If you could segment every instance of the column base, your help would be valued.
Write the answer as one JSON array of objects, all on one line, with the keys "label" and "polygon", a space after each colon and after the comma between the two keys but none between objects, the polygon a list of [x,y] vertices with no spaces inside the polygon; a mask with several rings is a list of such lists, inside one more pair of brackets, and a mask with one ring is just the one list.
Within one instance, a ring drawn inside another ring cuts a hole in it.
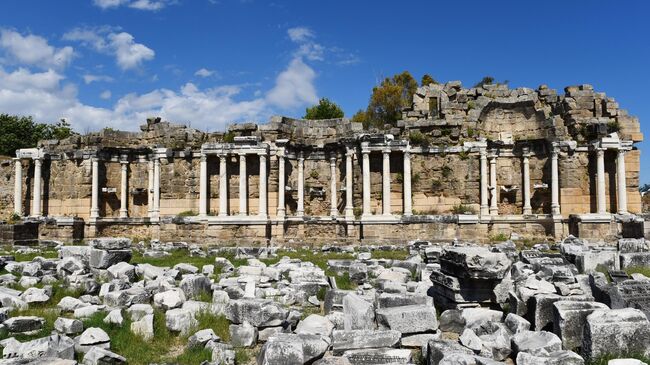
[{"label": "column base", "polygon": [[489,215],[489,208],[486,206],[481,206],[480,209],[480,214],[481,216],[485,216]]},{"label": "column base", "polygon": [[524,207],[523,211],[523,215],[532,215],[532,207]]},{"label": "column base", "polygon": [[119,217],[122,218],[128,218],[128,212],[126,211],[120,211]]},{"label": "column base", "polygon": [[498,209],[496,208],[490,208],[489,213],[491,215],[498,215]]}]

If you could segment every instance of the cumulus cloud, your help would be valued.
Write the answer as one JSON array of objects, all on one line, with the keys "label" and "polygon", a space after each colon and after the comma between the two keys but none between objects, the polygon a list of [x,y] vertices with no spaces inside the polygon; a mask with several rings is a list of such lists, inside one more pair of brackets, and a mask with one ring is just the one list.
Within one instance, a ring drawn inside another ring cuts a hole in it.
[{"label": "cumulus cloud", "polygon": [[316,76],[315,71],[305,63],[299,56],[292,60],[287,68],[277,76],[275,86],[267,93],[266,98],[269,103],[284,109],[294,108],[303,105],[317,102],[318,99],[315,87],[313,83]]},{"label": "cumulus cloud", "polygon": [[287,30],[288,35],[293,42],[304,42],[308,40],[313,38],[314,36],[313,32],[309,28],[305,27],[295,27]]},{"label": "cumulus cloud", "polygon": [[121,6],[126,6],[130,8],[141,10],[150,11],[157,11],[162,9],[168,5],[172,4],[175,1],[169,0],[93,0],[93,4],[103,9],[117,8]]},{"label": "cumulus cloud", "polygon": [[45,38],[31,34],[23,35],[15,31],[6,29],[0,30],[0,47],[6,55],[7,61],[24,65],[32,65],[44,69],[52,68],[57,69],[63,69],[68,65],[74,56],[74,52],[73,48],[68,46],[61,48],[56,48],[48,44],[48,42]]},{"label": "cumulus cloud", "polygon": [[100,93],[99,97],[102,99],[107,100],[111,98],[112,96],[112,94],[110,90],[106,90],[101,93]]},{"label": "cumulus cloud", "polygon": [[94,82],[112,82],[113,78],[109,76],[105,75],[84,74],[83,77],[82,75],[85,84],[90,84]]},{"label": "cumulus cloud", "polygon": [[211,76],[215,73],[213,70],[209,70],[205,68],[202,68],[198,70],[193,74],[196,76],[202,77],[206,78]]},{"label": "cumulus cloud", "polygon": [[64,34],[63,39],[71,41],[76,41],[87,47],[91,48],[101,53],[108,54],[115,56],[117,65],[124,70],[134,69],[140,67],[143,62],[151,60],[155,57],[155,52],[143,44],[135,42],[135,38],[131,34],[118,30],[117,27],[106,27],[88,28],[76,28]]}]

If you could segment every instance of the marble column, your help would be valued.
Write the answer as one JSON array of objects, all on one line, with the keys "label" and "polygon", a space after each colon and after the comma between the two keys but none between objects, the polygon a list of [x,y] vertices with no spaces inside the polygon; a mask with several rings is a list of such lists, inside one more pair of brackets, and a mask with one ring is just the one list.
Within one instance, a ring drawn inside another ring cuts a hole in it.
[{"label": "marble column", "polygon": [[300,217],[304,216],[304,157],[303,152],[300,152],[298,159],[298,168],[297,195],[298,193],[297,200],[298,198],[296,214],[299,218]]},{"label": "marble column", "polygon": [[488,198],[488,178],[487,157],[487,153],[484,147],[479,150],[480,156],[480,215],[485,216],[489,215]]},{"label": "marble column", "polygon": [[268,218],[267,203],[268,205],[267,198],[267,157],[266,151],[259,154],[259,205],[258,214],[260,217],[265,219]]},{"label": "marble column", "polygon": [[97,157],[92,157],[91,160],[92,184],[91,189],[91,203],[90,218],[98,218],[99,216],[99,163]]},{"label": "marble column", "polygon": [[370,203],[370,155],[369,157],[370,151],[366,147],[362,146],[362,169],[363,189],[363,193],[362,216],[371,216]]},{"label": "marble column", "polygon": [[22,197],[22,186],[23,188],[22,181],[22,163],[20,158],[14,158],[15,169],[14,200],[14,211],[18,216],[23,216]]},{"label": "marble column", "polygon": [[403,190],[404,194],[403,215],[406,216],[412,216],[412,199],[411,176],[411,166],[410,151],[408,148],[404,151],[403,158]]},{"label": "marble column", "polygon": [[385,149],[382,151],[383,155],[383,160],[382,183],[382,201],[383,207],[382,212],[384,216],[391,215],[391,189],[390,166],[390,149]]},{"label": "marble column", "polygon": [[490,190],[491,194],[490,199],[490,206],[489,211],[491,215],[498,215],[497,193],[497,157],[496,152],[490,156]]},{"label": "marble column", "polygon": [[153,209],[152,213],[154,218],[160,218],[160,183],[161,173],[160,158],[156,157],[154,159],[154,174],[153,191],[154,189],[153,198]]},{"label": "marble column", "polygon": [[347,220],[354,220],[353,193],[353,175],[352,170],[353,160],[352,162],[354,152],[352,148],[348,148],[346,152],[346,185],[345,189],[346,191],[346,195],[345,216]]},{"label": "marble column", "polygon": [[551,154],[551,207],[552,215],[560,215],[561,213],[559,201],[559,178],[558,155],[557,147],[553,147]]},{"label": "marble column", "polygon": [[278,159],[278,198],[277,196],[278,202],[277,211],[276,215],[278,219],[284,219],[286,214],[285,203],[285,162],[284,149],[278,151],[277,157]]},{"label": "marble column", "polygon": [[148,163],[148,216],[152,218],[153,210],[153,203],[154,181],[154,165],[153,160],[149,160]]},{"label": "marble column", "polygon": [[331,177],[330,186],[330,216],[335,218],[338,214],[337,203],[337,195],[336,172],[336,154],[332,153],[330,157],[330,179]]},{"label": "marble column", "polygon": [[33,192],[32,215],[37,217],[42,215],[41,199],[42,189],[42,158],[34,158],[34,175]]},{"label": "marble column", "polygon": [[597,156],[597,214],[606,214],[606,201],[605,178],[604,149],[598,148],[596,152]]},{"label": "marble column", "polygon": [[199,192],[199,217],[203,218],[207,217],[208,201],[209,198],[208,193],[208,174],[207,155],[202,154],[200,157],[200,179],[199,183],[200,187]]},{"label": "marble column", "polygon": [[618,201],[618,214],[627,214],[627,194],[626,179],[625,156],[625,150],[619,148],[617,156],[617,179]]},{"label": "marble column", "polygon": [[219,170],[220,174],[219,193],[219,211],[218,216],[223,217],[228,216],[228,188],[227,165],[227,154],[219,154],[220,165]]},{"label": "marble column", "polygon": [[128,166],[129,162],[125,160],[122,161],[120,161],[121,169],[121,180],[120,203],[120,207],[119,214],[120,218],[128,218]]},{"label": "marble column", "polygon": [[247,216],[247,182],[246,153],[240,153],[239,156],[239,216]]},{"label": "marble column", "polygon": [[529,163],[530,153],[528,149],[524,149],[523,154],[523,188],[522,192],[523,198],[523,214],[528,215],[532,214],[531,200],[530,191],[530,168]]}]

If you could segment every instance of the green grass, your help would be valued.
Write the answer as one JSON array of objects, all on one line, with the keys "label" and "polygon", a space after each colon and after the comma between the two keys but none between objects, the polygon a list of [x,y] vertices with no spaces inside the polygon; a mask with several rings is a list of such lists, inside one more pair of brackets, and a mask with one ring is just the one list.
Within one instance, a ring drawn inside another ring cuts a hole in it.
[{"label": "green grass", "polygon": [[635,354],[622,354],[620,355],[610,354],[608,355],[604,355],[594,359],[585,362],[585,365],[607,365],[609,361],[613,359],[630,358],[639,360],[645,363],[650,363],[650,358],[643,355]]},{"label": "green grass", "polygon": [[230,322],[225,316],[221,315],[218,316],[210,312],[199,312],[195,317],[198,323],[196,326],[195,330],[190,331],[191,334],[199,330],[208,329],[212,329],[216,335],[220,337],[223,342],[228,342],[230,339],[230,335],[229,328]]},{"label": "green grass", "polygon": [[646,266],[633,266],[625,269],[625,272],[629,275],[633,274],[634,273],[639,273],[644,275],[648,277],[650,277],[650,267]]},{"label": "green grass", "polygon": [[489,237],[489,241],[492,242],[503,242],[508,240],[510,238],[504,233],[497,233],[499,234],[492,235]]},{"label": "green grass", "polygon": [[186,348],[182,354],[175,358],[175,362],[179,364],[188,364],[186,365],[195,364],[200,364],[204,361],[211,361],[212,357],[212,352],[202,346],[195,346]]},{"label": "green grass", "polygon": [[371,253],[373,259],[383,259],[400,260],[404,260],[408,258],[409,254],[407,250],[376,250]]},{"label": "green grass", "polygon": [[242,348],[238,348],[236,349],[235,350],[235,364],[246,364],[250,361],[252,356],[254,355],[252,350]]},{"label": "green grass", "polygon": [[155,266],[166,267],[172,267],[177,264],[182,263],[192,264],[200,269],[203,265],[214,264],[214,257],[203,257],[189,256],[188,251],[184,250],[179,250],[171,251],[169,256],[161,257],[160,258],[144,257],[141,252],[134,250],[132,258],[130,262],[132,264],[138,264],[147,263]]},{"label": "green grass", "polygon": [[1,255],[8,255],[13,256],[17,262],[28,261],[32,261],[36,257],[42,257],[46,259],[53,259],[58,258],[58,251],[54,250],[42,250],[44,251],[29,253],[19,253],[7,251],[2,252]]}]

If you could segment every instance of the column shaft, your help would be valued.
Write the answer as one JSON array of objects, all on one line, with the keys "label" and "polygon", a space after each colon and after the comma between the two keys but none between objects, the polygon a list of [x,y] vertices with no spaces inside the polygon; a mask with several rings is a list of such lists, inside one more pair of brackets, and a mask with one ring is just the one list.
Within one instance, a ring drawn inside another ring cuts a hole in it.
[{"label": "column shaft", "polygon": [[14,158],[15,168],[15,175],[14,180],[15,178],[14,193],[14,211],[18,216],[23,216],[22,197],[22,186],[23,188],[22,181],[22,163],[20,158]]},{"label": "column shaft", "polygon": [[383,211],[383,215],[391,215],[391,192],[390,163],[390,150],[383,150],[383,160],[382,183],[382,195]]},{"label": "column shaft", "polygon": [[42,185],[41,187],[42,181],[42,158],[34,158],[34,173],[33,196],[32,211],[32,215],[37,217],[42,215],[41,201]]},{"label": "column shaft", "polygon": [[219,196],[219,216],[222,217],[228,216],[228,188],[227,165],[227,156],[228,155],[224,154],[219,155],[220,163],[219,171],[220,173]]},{"label": "column shaft", "polygon": [[297,189],[298,199],[297,206],[296,215],[300,217],[304,216],[304,156],[302,152],[300,152],[298,160],[298,178],[297,185],[298,185]]},{"label": "column shaft", "polygon": [[485,216],[489,215],[488,198],[488,179],[487,156],[486,149],[482,148],[480,150],[480,215]]},{"label": "column shaft", "polygon": [[627,214],[627,195],[626,178],[625,155],[625,150],[619,149],[617,156],[617,179],[618,201],[618,214]]},{"label": "column shaft", "polygon": [[148,165],[148,216],[152,218],[153,206],[153,185],[154,179],[153,175],[154,171],[154,164],[152,160],[149,160]]},{"label": "column shaft", "polygon": [[600,214],[606,214],[606,199],[605,180],[604,157],[604,149],[598,149],[597,152],[597,212]]},{"label": "column shaft", "polygon": [[128,161],[121,161],[121,180],[120,203],[120,208],[119,215],[122,219],[128,217]]},{"label": "column shaft", "polygon": [[98,159],[94,156],[91,160],[92,181],[91,192],[91,205],[90,218],[99,218],[99,166]]},{"label": "column shaft", "polygon": [[491,195],[490,202],[490,206],[489,210],[491,215],[498,215],[497,193],[497,168],[496,164],[497,160],[496,154],[490,157],[490,189]]},{"label": "column shaft", "polygon": [[411,165],[410,152],[408,149],[404,151],[403,160],[403,188],[404,194],[403,215],[408,216],[412,215],[412,199],[411,176]]},{"label": "column shaft", "polygon": [[239,155],[240,163],[239,168],[239,216],[247,216],[247,177],[246,158],[246,154],[243,153]]},{"label": "column shaft", "polygon": [[354,153],[352,149],[348,149],[346,155],[346,186],[345,188],[346,192],[346,196],[345,215],[346,219],[350,220],[354,219],[353,196],[353,187],[352,158]]},{"label": "column shaft", "polygon": [[153,198],[153,218],[158,219],[160,216],[160,178],[161,172],[160,159],[156,157],[154,160],[154,176],[153,191],[154,189]]},{"label": "column shaft", "polygon": [[551,152],[551,210],[553,215],[561,215],[559,200],[559,179],[558,156],[558,152],[554,146]]},{"label": "column shaft", "polygon": [[282,151],[281,154],[278,154],[278,193],[277,191],[278,196],[277,219],[284,219],[286,213],[285,204],[285,162],[284,151]]},{"label": "column shaft", "polygon": [[267,205],[267,157],[265,153],[263,154],[259,154],[259,211],[259,216],[263,218],[268,218]]},{"label": "column shaft", "polygon": [[200,179],[199,183],[200,187],[199,192],[199,217],[206,217],[208,212],[208,201],[209,197],[208,188],[208,174],[207,155],[202,154],[200,158]]},{"label": "column shaft", "polygon": [[523,214],[528,215],[532,214],[532,211],[530,195],[530,174],[529,159],[529,155],[526,151],[523,156],[523,192],[522,190],[523,196]]},{"label": "column shaft", "polygon": [[330,216],[335,217],[338,215],[337,202],[337,195],[336,172],[336,156],[334,152],[330,158],[330,179],[331,177],[330,186]]},{"label": "column shaft", "polygon": [[370,203],[370,161],[369,150],[362,150],[362,156],[363,160],[362,164],[363,194],[363,202],[362,209],[363,207],[362,216],[371,216]]}]

